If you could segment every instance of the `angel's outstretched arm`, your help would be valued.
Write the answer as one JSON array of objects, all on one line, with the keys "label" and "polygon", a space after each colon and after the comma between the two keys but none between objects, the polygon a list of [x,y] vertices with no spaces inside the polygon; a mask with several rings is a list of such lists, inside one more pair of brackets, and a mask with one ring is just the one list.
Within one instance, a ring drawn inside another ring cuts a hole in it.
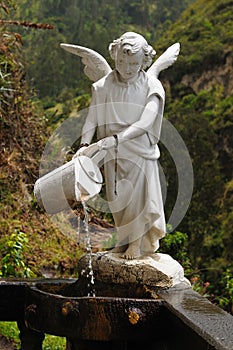
[{"label": "angel's outstretched arm", "polygon": [[[143,111],[140,119],[119,133],[117,135],[118,143],[122,143],[128,140],[130,140],[140,136],[148,132],[149,133],[153,129],[153,125],[157,117],[159,111],[159,107],[161,102],[159,96],[153,93],[149,99],[147,104]],[[115,147],[115,139],[111,136],[98,141],[98,145],[103,149],[107,149]],[[159,136],[160,130],[157,130],[158,135],[154,135],[158,140]]]}]

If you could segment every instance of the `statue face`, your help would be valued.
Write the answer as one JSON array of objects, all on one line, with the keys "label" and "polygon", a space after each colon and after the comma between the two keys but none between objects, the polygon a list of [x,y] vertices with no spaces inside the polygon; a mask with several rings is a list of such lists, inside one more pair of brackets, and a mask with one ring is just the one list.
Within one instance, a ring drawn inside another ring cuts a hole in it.
[{"label": "statue face", "polygon": [[132,53],[128,51],[127,50],[127,49],[123,47],[118,50],[115,65],[116,69],[119,73],[120,77],[123,81],[129,81],[136,77],[141,69],[142,67],[144,55],[142,51],[143,50],[141,50],[136,53]]}]

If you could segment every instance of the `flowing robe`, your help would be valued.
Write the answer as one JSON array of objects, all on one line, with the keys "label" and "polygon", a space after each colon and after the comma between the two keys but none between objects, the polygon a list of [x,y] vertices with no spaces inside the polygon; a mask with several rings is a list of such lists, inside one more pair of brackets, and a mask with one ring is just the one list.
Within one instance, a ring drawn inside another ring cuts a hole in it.
[{"label": "flowing robe", "polygon": [[[83,130],[85,132],[91,129],[97,130],[97,135],[99,139],[119,133],[132,125],[142,129],[141,135],[120,143],[117,148],[108,150],[104,162],[104,169],[107,198],[116,225],[118,237],[117,246],[132,242],[141,237],[142,238],[141,251],[151,253],[158,249],[158,240],[164,236],[166,231],[162,195],[157,161],[160,155],[159,149],[157,144],[159,140],[162,122],[165,96],[161,82],[156,78],[148,76],[145,72],[141,71],[138,79],[131,83],[124,83],[119,81],[115,70],[92,85],[92,100]],[[159,110],[148,117],[145,109],[148,101],[155,95],[159,98]],[[117,194],[114,193],[116,188]]]}]

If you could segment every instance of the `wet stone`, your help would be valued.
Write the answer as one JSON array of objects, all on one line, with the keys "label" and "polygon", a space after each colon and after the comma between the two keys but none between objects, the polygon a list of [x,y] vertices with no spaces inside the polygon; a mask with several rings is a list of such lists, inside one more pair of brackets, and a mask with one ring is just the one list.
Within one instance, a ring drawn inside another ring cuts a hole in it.
[{"label": "wet stone", "polygon": [[[154,290],[158,288],[166,289],[175,286],[176,284],[183,283],[190,286],[189,281],[185,278],[182,266],[175,260],[168,255],[157,253],[141,257],[137,259],[129,260],[121,258],[119,253],[103,252],[92,253],[91,259],[93,272],[95,281],[95,290],[97,291],[97,295],[103,295],[113,296],[115,288],[117,290],[118,296],[120,294],[128,297],[132,295],[132,297],[148,297],[148,290]],[[72,293],[74,296],[82,290],[86,294],[86,281],[83,272],[87,268],[90,258],[88,254],[85,254],[79,261],[78,268],[79,278],[75,285],[78,287],[72,286]]]}]

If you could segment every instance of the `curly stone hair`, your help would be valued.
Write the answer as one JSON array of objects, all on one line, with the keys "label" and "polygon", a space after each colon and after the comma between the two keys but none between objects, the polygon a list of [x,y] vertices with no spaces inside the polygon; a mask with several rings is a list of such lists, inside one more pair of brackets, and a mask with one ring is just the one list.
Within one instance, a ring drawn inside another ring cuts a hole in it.
[{"label": "curly stone hair", "polygon": [[156,52],[153,48],[153,47],[149,45],[143,36],[137,33],[131,32],[126,32],[119,38],[115,40],[109,45],[109,49],[110,55],[113,60],[115,60],[117,52],[120,47],[125,47],[125,49],[128,54],[132,54],[136,53],[141,50],[143,50],[144,54],[144,59],[142,69],[145,69],[151,65],[152,61],[156,54]]}]

